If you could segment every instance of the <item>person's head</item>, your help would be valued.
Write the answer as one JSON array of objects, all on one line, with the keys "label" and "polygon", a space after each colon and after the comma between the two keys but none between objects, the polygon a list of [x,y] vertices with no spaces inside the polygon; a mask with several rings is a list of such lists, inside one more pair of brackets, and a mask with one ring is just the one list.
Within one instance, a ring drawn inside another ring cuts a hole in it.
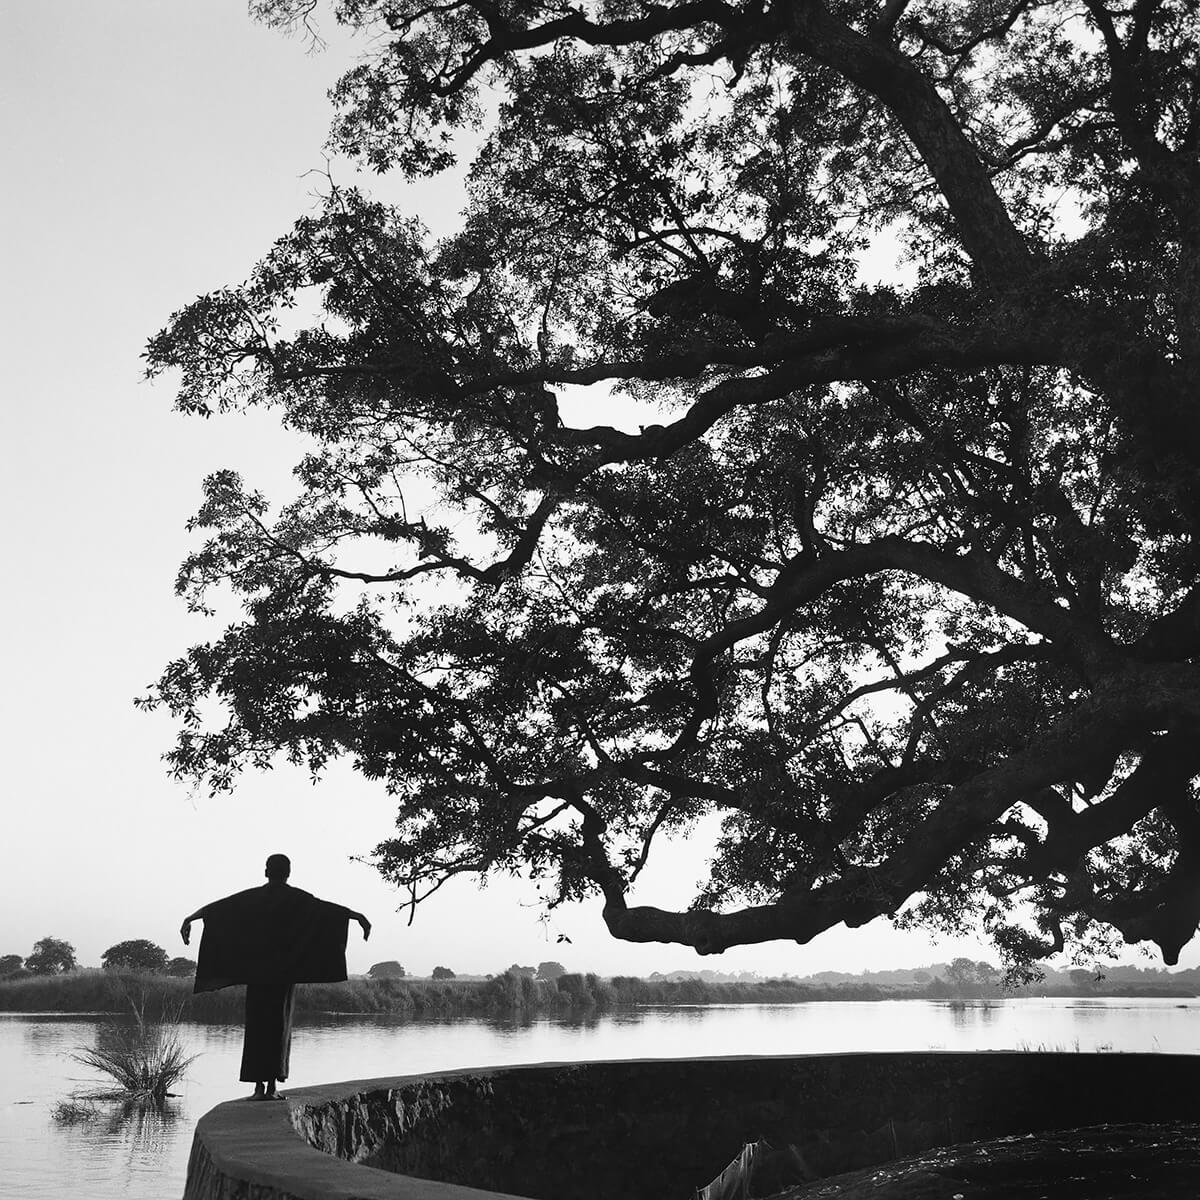
[{"label": "person's head", "polygon": [[269,856],[266,861],[265,872],[267,879],[273,882],[285,882],[290,874],[291,866],[289,858],[285,855],[276,853]]}]

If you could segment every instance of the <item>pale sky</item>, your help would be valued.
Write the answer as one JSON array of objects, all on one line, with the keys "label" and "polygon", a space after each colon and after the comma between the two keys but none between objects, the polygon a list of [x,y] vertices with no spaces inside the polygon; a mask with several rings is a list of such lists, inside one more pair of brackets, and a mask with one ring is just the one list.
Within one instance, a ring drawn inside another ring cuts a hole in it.
[{"label": "pale sky", "polygon": [[[543,925],[532,885],[505,879],[482,891],[465,881],[443,890],[407,925],[398,896],[367,866],[349,861],[389,834],[393,808],[383,791],[338,766],[316,785],[291,767],[245,777],[233,795],[213,799],[170,781],[159,758],[173,738],[168,718],[138,713],[132,704],[170,658],[214,631],[173,595],[174,571],[191,544],[184,524],[198,505],[203,475],[228,465],[278,500],[290,495],[289,442],[265,417],[186,418],[172,412],[173,380],[142,382],[141,350],[174,310],[211,288],[242,279],[274,239],[312,205],[330,111],[324,92],[350,59],[335,30],[323,55],[250,22],[243,0],[5,0],[0,62],[0,114],[4,151],[2,295],[3,423],[0,433],[6,577],[0,600],[3,831],[0,842],[0,953],[27,954],[40,936],[64,937],[88,966],[116,941],[145,936],[177,954],[180,918],[205,901],[258,883],[267,853],[289,853],[297,885],[367,912],[376,928],[365,947],[352,926],[350,969],[393,958],[420,975],[439,965],[477,974],[547,959],[603,974],[698,969],[794,974],[921,964],[986,950],[972,942],[933,942],[878,922],[860,931],[833,930],[807,947],[775,943],[702,959],[683,947],[628,945],[609,938],[596,903],[558,911]],[[685,906],[702,869],[697,838],[651,867],[633,902]],[[461,196],[453,180],[407,192],[394,181],[372,182],[440,228],[459,210]]]}]

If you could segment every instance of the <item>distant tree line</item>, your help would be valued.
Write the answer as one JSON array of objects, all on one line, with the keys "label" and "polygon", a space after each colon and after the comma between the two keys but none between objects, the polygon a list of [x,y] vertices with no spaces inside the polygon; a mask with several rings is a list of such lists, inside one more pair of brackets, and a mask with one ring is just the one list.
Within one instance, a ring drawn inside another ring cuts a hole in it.
[{"label": "distant tree line", "polygon": [[[712,971],[654,973],[646,978],[568,972],[561,962],[543,961],[534,966],[514,963],[494,975],[460,977],[460,973],[444,965],[435,966],[427,983],[413,978],[398,960],[384,960],[369,967],[366,980],[306,990],[305,1008],[316,1013],[325,1002],[343,1011],[470,1014],[514,1010],[529,1012],[632,1005],[765,1002],[782,1003],[838,999],[874,999],[904,996],[931,999],[986,999],[1012,994],[999,967],[963,956],[927,967],[858,972],[823,971],[803,978],[762,979],[749,972],[730,974]],[[1016,989],[1016,993],[1190,995],[1200,991],[1200,967],[1176,972],[1121,964],[1047,971],[1041,984]],[[138,938],[117,942],[101,954],[102,971],[190,979],[196,970],[194,959],[172,956],[150,939]],[[80,972],[74,946],[60,938],[40,938],[28,955],[0,954],[0,984],[40,978],[48,982]],[[86,1004],[102,1009],[104,988],[88,992]],[[74,1011],[64,992],[62,1004],[42,997],[46,1007]],[[6,992],[0,1008],[15,1007],[12,994]],[[326,995],[328,988],[348,988],[346,995]]]},{"label": "distant tree line", "polygon": [[[100,957],[104,970],[146,973],[158,973],[176,977],[192,977],[196,967],[196,961],[185,957],[169,957],[164,949],[148,939],[129,939],[109,947]],[[52,976],[77,971],[79,967],[74,946],[64,940],[53,937],[38,939],[28,957],[15,954],[0,955],[0,980],[11,980],[34,976]]]},{"label": "distant tree line", "polygon": [[514,963],[507,968],[505,972],[519,978],[527,978],[547,982],[555,981],[567,973],[562,964],[554,961],[546,961],[534,966],[524,966]]},{"label": "distant tree line", "polygon": [[[1000,986],[988,973],[962,969],[950,981],[945,968],[923,985],[900,987],[882,986],[860,978],[831,984],[789,978],[716,983],[693,976],[651,979],[566,972],[551,981],[508,971],[483,979],[394,977],[354,979],[334,984],[311,984],[298,989],[297,1012],[312,1015],[328,1012],[386,1014],[414,1019],[467,1017],[528,1018],[542,1014],[602,1011],[647,1005],[782,1004],[842,1000],[866,1001],[901,998],[955,1000],[1000,995]],[[0,979],[0,1011],[120,1011],[128,1004],[128,982],[120,971],[90,970]],[[189,981],[160,971],[141,975],[148,1002],[180,1007],[185,1018],[228,1022],[241,1018],[241,988],[193,996]],[[1097,983],[1093,971],[1077,985],[1065,974],[1050,987],[1019,989],[1017,994],[1094,994],[1195,995],[1200,978],[1172,983],[1156,981]]]},{"label": "distant tree line", "polygon": [[36,941],[30,954],[23,958],[19,955],[11,954],[0,956],[0,978],[10,978],[28,975],[53,975],[78,969],[74,947],[66,941],[52,937],[45,937]]}]

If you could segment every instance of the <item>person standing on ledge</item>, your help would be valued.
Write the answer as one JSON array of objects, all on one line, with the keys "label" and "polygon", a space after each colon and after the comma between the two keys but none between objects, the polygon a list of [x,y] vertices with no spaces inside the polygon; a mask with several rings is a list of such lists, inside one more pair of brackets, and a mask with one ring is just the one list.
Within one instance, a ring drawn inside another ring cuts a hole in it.
[{"label": "person standing on ledge", "polygon": [[347,979],[345,952],[349,920],[359,923],[366,941],[372,927],[365,916],[346,907],[324,901],[288,884],[291,862],[284,854],[271,854],[266,861],[266,884],[208,903],[184,919],[179,932],[185,945],[189,945],[192,921],[204,920],[193,992],[198,993],[245,983],[245,1028],[240,1080],[254,1083],[253,1100],[281,1099],[276,1084],[288,1078],[295,985],[304,982],[339,982]]}]

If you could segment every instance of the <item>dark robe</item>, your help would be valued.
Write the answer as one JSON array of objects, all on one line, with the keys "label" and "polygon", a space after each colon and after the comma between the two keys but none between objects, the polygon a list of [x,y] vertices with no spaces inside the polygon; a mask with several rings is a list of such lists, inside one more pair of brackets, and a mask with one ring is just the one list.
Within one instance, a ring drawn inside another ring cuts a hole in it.
[{"label": "dark robe", "polygon": [[239,1078],[245,1082],[285,1081],[289,1075],[295,993],[295,983],[248,983],[245,994],[245,1023],[243,1051]]},{"label": "dark robe", "polygon": [[286,884],[270,883],[214,901],[199,911],[205,924],[199,947],[194,991],[198,993],[238,984],[292,984],[304,982],[339,982],[347,979],[345,952],[351,911],[346,907],[317,899],[309,893]]}]

